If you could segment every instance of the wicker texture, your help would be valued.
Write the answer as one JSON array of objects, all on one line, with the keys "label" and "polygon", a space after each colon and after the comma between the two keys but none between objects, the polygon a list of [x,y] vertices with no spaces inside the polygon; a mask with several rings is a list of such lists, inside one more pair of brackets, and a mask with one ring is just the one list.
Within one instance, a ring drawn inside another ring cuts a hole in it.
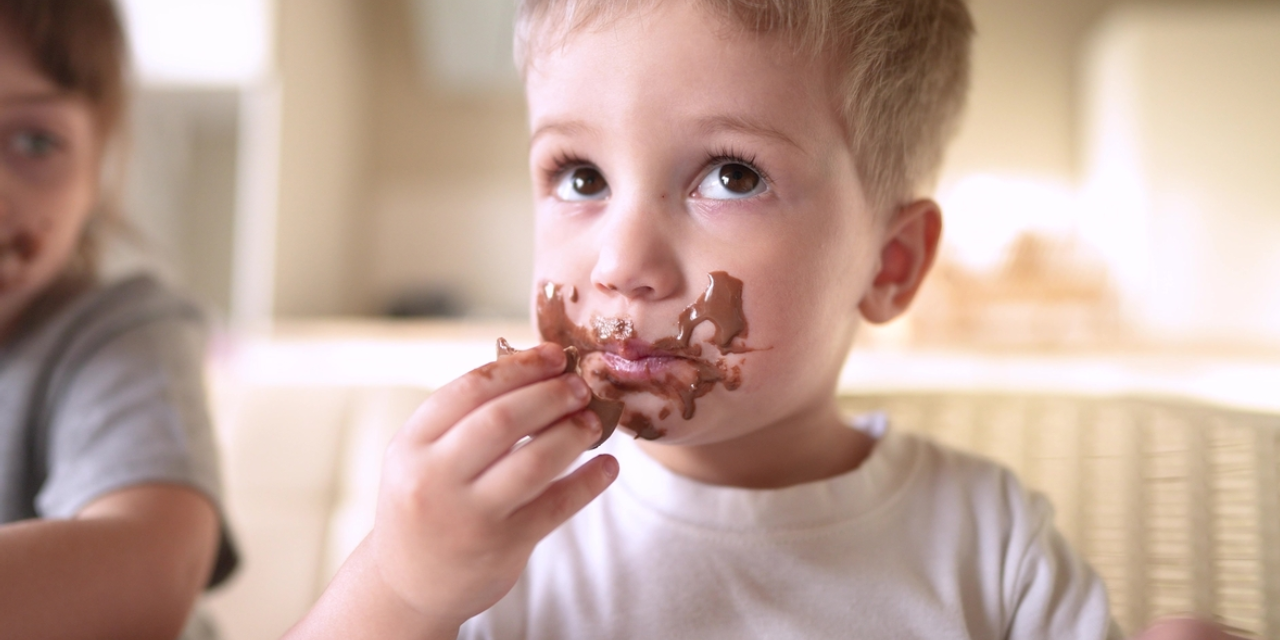
[{"label": "wicker texture", "polygon": [[851,413],[883,409],[897,428],[927,433],[941,442],[995,459],[1014,470],[1028,485],[1047,494],[1055,506],[1057,526],[1105,579],[1117,621],[1131,634],[1162,614],[1193,613],[1210,616],[1259,638],[1280,638],[1280,416],[1255,414],[1178,401],[1147,398],[1101,398],[942,394],[844,397],[844,409]]}]

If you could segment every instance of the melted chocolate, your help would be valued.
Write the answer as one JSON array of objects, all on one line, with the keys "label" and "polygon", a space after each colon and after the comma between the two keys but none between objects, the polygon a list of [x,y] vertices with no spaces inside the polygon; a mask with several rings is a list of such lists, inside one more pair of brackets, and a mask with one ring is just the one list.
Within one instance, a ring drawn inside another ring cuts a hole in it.
[{"label": "melted chocolate", "polygon": [[745,347],[732,345],[735,338],[747,336],[747,323],[742,307],[743,282],[722,271],[709,273],[709,283],[707,288],[697,300],[683,311],[677,322],[677,334],[654,343],[656,348],[669,351],[688,350],[693,331],[702,322],[710,321],[716,328],[711,342],[724,354],[746,352]]},{"label": "melted chocolate", "polygon": [[[593,392],[587,408],[598,416],[602,426],[602,434],[599,440],[590,447],[594,449],[601,445],[613,432],[618,424],[624,408],[623,403],[616,400],[601,398]],[[575,346],[564,347],[566,363],[563,373],[579,373],[580,353]],[[504,338],[498,337],[496,347],[498,358],[513,355],[519,351],[513,347]],[[491,372],[482,367],[481,373],[490,376]]]},{"label": "melted chocolate", "polygon": [[[747,353],[750,349],[736,339],[746,338],[748,327],[742,307],[743,282],[722,271],[709,273],[709,285],[697,300],[683,311],[677,320],[675,335],[663,338],[653,344],[654,349],[686,360],[693,368],[693,376],[670,375],[641,383],[618,380],[603,366],[590,371],[595,378],[609,383],[597,398],[618,404],[625,395],[632,393],[649,393],[665,397],[680,404],[682,417],[687,420],[696,414],[696,399],[708,394],[718,382],[731,391],[742,385],[739,366],[729,368],[723,360],[712,361],[702,358],[702,345],[691,343],[693,331],[701,322],[711,322],[716,329],[711,341],[721,355]],[[576,325],[569,319],[565,301],[577,302],[577,290],[547,282],[537,300],[537,315],[539,330],[544,339],[584,353],[603,350],[607,344],[623,344],[636,337],[633,323],[627,318],[592,318],[590,328]],[[635,433],[637,438],[656,439],[666,434],[664,430],[656,428],[650,418],[634,411],[625,411],[620,424]],[[659,421],[671,414],[668,407],[659,413]]]},{"label": "melted chocolate", "polygon": [[642,414],[635,412],[626,412],[622,420],[621,425],[636,434],[636,438],[642,439],[655,440],[665,435],[665,430],[655,428],[651,420]]}]

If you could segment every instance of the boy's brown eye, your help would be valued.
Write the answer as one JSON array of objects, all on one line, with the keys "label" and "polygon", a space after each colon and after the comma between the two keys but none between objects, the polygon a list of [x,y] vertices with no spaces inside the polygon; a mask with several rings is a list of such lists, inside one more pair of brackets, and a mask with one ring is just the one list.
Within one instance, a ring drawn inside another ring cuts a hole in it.
[{"label": "boy's brown eye", "polygon": [[718,173],[718,178],[721,185],[731,193],[740,194],[747,194],[753,192],[759,184],[760,176],[753,170],[743,165],[730,163],[721,166]]},{"label": "boy's brown eye", "polygon": [[603,177],[597,170],[587,167],[575,169],[571,177],[573,190],[577,193],[583,196],[594,196],[600,194],[607,186]]},{"label": "boy's brown eye", "polygon": [[589,166],[579,166],[570,170],[565,170],[558,175],[553,190],[555,197],[565,202],[595,200],[602,200],[609,197],[609,186],[601,172],[596,168]]},{"label": "boy's brown eye", "polygon": [[769,191],[769,186],[765,178],[756,170],[744,162],[735,162],[730,160],[713,166],[704,174],[693,195],[696,197],[711,200],[740,200],[754,197]]}]

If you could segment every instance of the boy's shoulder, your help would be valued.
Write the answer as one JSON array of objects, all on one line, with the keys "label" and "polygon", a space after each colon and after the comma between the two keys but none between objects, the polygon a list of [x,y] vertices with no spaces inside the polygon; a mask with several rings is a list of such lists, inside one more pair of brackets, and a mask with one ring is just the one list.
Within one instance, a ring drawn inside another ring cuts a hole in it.
[{"label": "boy's shoulder", "polygon": [[889,429],[879,440],[877,455],[885,455],[887,464],[907,468],[898,489],[909,494],[911,500],[961,505],[978,513],[983,513],[1011,527],[1021,524],[1038,530],[1048,524],[1053,518],[1053,508],[1043,494],[1027,487],[1010,468],[993,459],[940,442],[928,434],[901,429]]}]

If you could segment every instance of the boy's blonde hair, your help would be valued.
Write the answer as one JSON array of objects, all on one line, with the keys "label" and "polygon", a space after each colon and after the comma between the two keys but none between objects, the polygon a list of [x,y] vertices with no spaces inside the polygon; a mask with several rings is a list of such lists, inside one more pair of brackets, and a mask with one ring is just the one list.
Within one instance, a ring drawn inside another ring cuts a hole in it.
[{"label": "boy's blonde hair", "polygon": [[[697,0],[704,8],[751,32],[784,34],[800,52],[823,57],[831,63],[847,137],[869,200],[879,210],[897,207],[933,189],[945,147],[956,129],[968,86],[970,42],[974,26],[963,0]],[[534,50],[547,44],[542,38],[563,39],[582,28],[624,16],[660,0],[520,0],[516,23],[515,48],[517,65],[524,73]]]}]

